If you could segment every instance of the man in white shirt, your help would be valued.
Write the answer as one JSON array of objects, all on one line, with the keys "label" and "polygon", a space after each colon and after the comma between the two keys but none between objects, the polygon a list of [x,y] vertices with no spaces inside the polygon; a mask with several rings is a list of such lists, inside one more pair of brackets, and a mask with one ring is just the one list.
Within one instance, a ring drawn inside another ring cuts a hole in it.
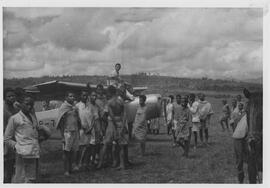
[{"label": "man in white shirt", "polygon": [[107,85],[112,85],[116,87],[117,89],[120,85],[121,80],[120,75],[121,64],[120,63],[116,63],[115,65],[115,69],[109,77],[107,81]]},{"label": "man in white shirt", "polygon": [[247,122],[246,113],[244,109],[244,104],[240,102],[239,101],[238,107],[238,111],[235,115],[234,124],[235,122],[236,127],[233,134],[233,141],[235,154],[236,162],[236,166],[239,184],[244,182],[244,167],[243,169],[245,157],[247,156],[247,149],[248,148],[245,138],[246,140],[247,132]]},{"label": "man in white shirt", "polygon": [[[198,107],[200,116],[201,127],[200,132],[200,139],[202,143],[207,145],[208,144],[208,140],[209,136],[208,128],[210,125],[210,121],[211,115],[213,115],[212,105],[207,101],[205,100],[205,96],[202,92],[200,95],[199,93],[199,99],[198,103],[199,103]],[[203,136],[203,132],[205,135],[205,143],[203,137]]]},{"label": "man in white shirt", "polygon": [[39,141],[41,141],[39,135],[40,131],[43,131],[46,136],[45,140],[49,135],[49,129],[44,126],[39,126],[33,109],[34,105],[34,101],[32,97],[27,95],[23,95],[21,99],[21,110],[17,113],[15,115],[11,116],[8,122],[4,137],[4,142],[9,148],[13,149],[16,153],[15,174],[13,178],[12,183],[32,183],[37,181],[38,177],[38,160],[40,156],[40,148]]}]

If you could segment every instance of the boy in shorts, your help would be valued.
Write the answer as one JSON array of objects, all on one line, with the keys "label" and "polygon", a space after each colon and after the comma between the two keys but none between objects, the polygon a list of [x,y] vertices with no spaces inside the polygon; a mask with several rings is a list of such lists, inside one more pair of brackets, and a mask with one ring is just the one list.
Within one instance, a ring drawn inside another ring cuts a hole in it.
[{"label": "boy in shorts", "polygon": [[201,125],[200,122],[200,117],[198,109],[198,105],[199,105],[198,101],[195,100],[196,97],[194,93],[190,94],[189,99],[189,107],[192,117],[192,130],[194,137],[194,149],[198,148],[197,147],[197,139]]},{"label": "boy in shorts", "polygon": [[[200,139],[203,145],[208,145],[208,141],[209,135],[208,129],[210,125],[210,121],[211,117],[214,113],[212,109],[212,105],[207,101],[205,99],[205,94],[201,93],[199,95],[199,103],[198,107],[200,116],[201,129],[200,130]],[[203,135],[205,135],[205,143],[204,140]]]},{"label": "boy in shorts", "polygon": [[[76,159],[76,155],[78,151],[79,147],[79,131],[81,128],[81,124],[78,109],[74,106],[75,96],[73,92],[67,92],[65,97],[65,101],[61,106],[59,109],[59,114],[58,119],[56,125],[58,130],[59,128],[63,139],[63,146],[64,156],[63,154],[64,162],[64,174],[65,176],[69,176],[72,170],[73,156],[73,154],[75,159]],[[74,166],[74,170],[79,170],[78,166]]]}]

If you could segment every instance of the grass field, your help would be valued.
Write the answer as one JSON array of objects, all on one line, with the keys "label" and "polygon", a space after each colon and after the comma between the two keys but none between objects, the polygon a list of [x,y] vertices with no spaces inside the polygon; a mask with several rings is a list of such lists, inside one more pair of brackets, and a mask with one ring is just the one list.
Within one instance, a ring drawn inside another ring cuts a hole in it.
[{"label": "grass field", "polygon": [[181,156],[183,152],[181,148],[172,148],[171,137],[166,134],[165,127],[161,126],[160,135],[147,135],[146,156],[142,158],[138,157],[139,149],[133,142],[129,147],[129,158],[134,165],[131,168],[124,171],[118,171],[108,168],[97,171],[81,172],[73,173],[70,178],[63,177],[63,167],[61,147],[60,141],[50,140],[42,143],[41,172],[41,182],[46,183],[237,183],[234,155],[231,134],[231,132],[222,132],[218,120],[222,105],[221,100],[212,97],[206,99],[212,103],[215,113],[212,118],[211,127],[209,128],[210,140],[209,146],[205,147],[198,147],[195,151],[193,148],[193,136],[191,142],[190,157],[187,159]]}]

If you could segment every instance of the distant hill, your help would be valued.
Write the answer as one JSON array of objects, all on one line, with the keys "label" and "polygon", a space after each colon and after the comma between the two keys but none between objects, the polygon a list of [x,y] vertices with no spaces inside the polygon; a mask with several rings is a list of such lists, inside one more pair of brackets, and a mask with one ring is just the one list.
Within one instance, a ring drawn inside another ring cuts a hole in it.
[{"label": "distant hill", "polygon": [[244,80],[242,81],[244,82],[251,83],[262,84],[263,82],[263,77],[259,77],[259,78],[250,79]]},{"label": "distant hill", "polygon": [[[126,81],[130,83],[134,86],[147,86],[148,88],[147,93],[162,93],[160,94],[174,93],[186,91],[206,91],[230,93],[231,92],[241,92],[243,88],[247,88],[251,90],[257,90],[262,88],[262,84],[255,83],[251,82],[251,83],[240,81],[215,79],[201,78],[203,79],[193,78],[183,78],[164,76],[153,75],[137,74],[132,75],[123,75],[122,78]],[[19,78],[8,79],[4,79],[4,88],[9,87],[13,88],[20,87],[22,88],[27,86],[49,81],[56,80],[66,81],[71,82],[84,83],[99,84],[97,83],[106,84],[106,76],[88,76],[83,76],[45,76],[37,78],[31,78],[33,77],[17,79]]]}]

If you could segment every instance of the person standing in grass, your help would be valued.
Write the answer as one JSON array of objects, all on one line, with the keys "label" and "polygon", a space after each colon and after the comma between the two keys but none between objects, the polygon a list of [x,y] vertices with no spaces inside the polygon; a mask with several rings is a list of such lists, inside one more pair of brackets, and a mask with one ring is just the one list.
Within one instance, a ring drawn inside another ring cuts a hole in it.
[{"label": "person standing in grass", "polygon": [[152,126],[152,132],[154,135],[158,135],[159,134],[160,124],[161,119],[159,118],[155,118],[151,120]]},{"label": "person standing in grass", "polygon": [[[76,164],[77,164],[79,168],[84,167],[86,167],[86,164],[83,164],[83,159],[85,156],[87,149],[89,146],[89,140],[88,136],[85,132],[85,130],[81,127],[80,131],[79,148],[77,155]],[[81,90],[80,101],[75,106],[77,107],[80,119],[81,123],[82,122],[83,116],[86,110],[88,98],[88,91],[84,90],[82,92]]]},{"label": "person standing in grass", "polygon": [[166,106],[166,119],[167,131],[168,136],[172,130],[173,124],[172,118],[173,112],[173,103],[174,97],[175,96],[171,95],[170,94],[168,102]]},{"label": "person standing in grass", "polygon": [[144,95],[140,95],[139,98],[139,106],[136,113],[134,124],[134,134],[135,138],[139,141],[140,145],[141,152],[141,156],[144,156],[145,154],[145,146],[147,131],[147,124],[146,115],[147,107],[145,103],[146,99],[146,96]]},{"label": "person standing in grass", "polygon": [[[212,106],[209,102],[205,100],[205,96],[202,92],[200,95],[199,93],[199,104],[198,106],[200,118],[201,127],[200,132],[200,139],[202,143],[207,145],[208,143],[209,134],[208,129],[210,125],[210,121],[211,117],[213,114]],[[204,140],[203,135],[205,135],[205,143]]]},{"label": "person standing in grass", "polygon": [[199,109],[198,107],[199,105],[198,101],[195,100],[196,98],[195,94],[191,93],[193,94],[190,94],[189,99],[189,107],[192,117],[192,130],[194,137],[194,149],[198,148],[197,147],[197,140],[198,136],[201,126],[200,120]]},{"label": "person standing in grass", "polygon": [[[103,145],[103,141],[106,131],[106,129],[108,125],[108,108],[107,104],[108,102],[106,94],[104,88],[102,84],[98,84],[96,88],[96,91],[97,97],[95,102],[98,107],[99,111],[99,115],[101,126],[102,134],[103,136],[100,144],[100,148],[99,150],[101,153]],[[108,151],[110,151],[111,152],[107,152],[105,157],[103,158],[106,158],[106,162],[104,163],[112,163],[112,149],[110,145],[109,146]],[[99,157],[95,160],[99,159],[101,154],[100,153],[97,156]]]},{"label": "person standing in grass", "polygon": [[230,116],[230,108],[228,104],[227,105],[227,100],[223,99],[225,100],[222,100],[223,105],[222,110],[222,115],[220,119],[220,124],[223,132],[224,130],[225,132],[224,123],[225,125],[227,130],[229,130],[229,121],[228,123]]},{"label": "person standing in grass", "polygon": [[151,120],[147,120],[147,133],[150,134],[152,133]]},{"label": "person standing in grass", "polygon": [[[38,170],[39,172],[38,160],[40,157],[40,147],[39,142],[48,138],[50,134],[50,130],[45,126],[39,126],[34,111],[34,99],[30,95],[22,94],[20,101],[21,110],[10,118],[7,125],[5,132],[4,139],[4,143],[11,149],[16,153],[15,174],[13,178],[12,183],[34,183],[38,181]],[[43,138],[40,137],[43,136]]]},{"label": "person standing in grass", "polygon": [[182,95],[178,94],[176,96],[176,101],[174,104],[173,102],[172,118],[173,125],[172,132],[173,143],[173,147],[177,146],[179,144],[176,141],[176,134],[177,124],[177,120],[175,118],[175,111],[179,111],[180,108],[182,108],[181,105],[181,96]]},{"label": "person standing in grass", "polygon": [[174,110],[174,116],[173,116],[176,127],[175,133],[176,135],[176,143],[177,143],[182,147],[184,151],[183,156],[188,157],[189,147],[190,143],[189,142],[190,130],[189,130],[191,123],[191,117],[192,119],[191,113],[187,105],[188,105],[188,97],[182,97],[181,100],[181,105],[175,107]]},{"label": "person standing in grass", "polygon": [[92,160],[92,166],[94,166],[96,161],[95,161],[100,149],[100,144],[102,140],[103,132],[102,134],[101,124],[98,105],[96,103],[96,99],[97,95],[95,91],[92,91],[90,95],[90,103],[88,103],[85,111],[84,112],[82,120],[82,126],[85,132],[88,136],[88,141],[90,144],[89,150],[87,152],[86,156],[84,160],[87,165],[90,163],[90,157]]},{"label": "person standing in grass", "polygon": [[247,122],[247,118],[246,113],[244,109],[244,104],[241,102],[239,102],[238,107],[238,111],[235,116],[234,122],[236,126],[232,137],[233,137],[234,148],[236,160],[236,166],[238,179],[239,183],[243,183],[244,181],[244,170],[243,165],[245,160],[248,153],[248,148],[246,140],[248,128]]},{"label": "person standing in grass", "polygon": [[105,93],[104,88],[102,84],[98,84],[96,88],[96,91],[97,97],[95,102],[96,104],[99,108],[99,112],[101,124],[102,132],[104,136],[105,134],[106,129],[108,122],[107,120],[108,116],[108,112],[107,101],[108,103]]},{"label": "person standing in grass", "polygon": [[[4,123],[3,129],[4,133],[8,124],[8,121],[11,116],[15,114],[20,110],[16,108],[15,108],[14,104],[16,100],[16,95],[14,90],[10,88],[6,88],[4,91]],[[14,173],[15,155],[15,151],[9,148],[8,148],[6,144],[4,144],[4,183],[11,183],[12,177]]]},{"label": "person standing in grass", "polygon": [[233,131],[234,131],[236,126],[235,124],[235,120],[237,116],[237,114],[239,110],[237,106],[237,101],[234,97],[232,100],[231,113],[229,123],[232,130]]},{"label": "person standing in grass", "polygon": [[127,162],[127,155],[126,157],[127,152],[126,152],[128,144],[128,139],[126,136],[127,131],[126,122],[126,116],[125,112],[124,101],[117,95],[117,91],[115,87],[113,86],[109,86],[108,89],[108,94],[110,98],[108,102],[108,110],[109,114],[108,121],[108,125],[106,131],[105,136],[103,141],[104,145],[102,149],[99,163],[97,169],[99,169],[103,167],[103,162],[105,154],[106,152],[107,154],[108,147],[114,143],[115,147],[120,149],[116,149],[112,152],[114,153],[113,158],[113,166],[117,165],[117,158],[120,158],[120,166],[116,169],[123,170],[126,168]]},{"label": "person standing in grass", "polygon": [[[79,131],[81,128],[81,123],[79,115],[78,110],[74,105],[75,97],[74,93],[70,91],[66,93],[65,97],[65,101],[61,106],[59,109],[59,113],[58,118],[56,124],[57,129],[59,129],[61,133],[63,140],[63,148],[64,154],[63,152],[64,164],[64,174],[65,176],[69,176],[72,171],[73,156],[76,160],[76,156],[79,149]],[[80,168],[76,165],[73,170],[77,171]]]}]

